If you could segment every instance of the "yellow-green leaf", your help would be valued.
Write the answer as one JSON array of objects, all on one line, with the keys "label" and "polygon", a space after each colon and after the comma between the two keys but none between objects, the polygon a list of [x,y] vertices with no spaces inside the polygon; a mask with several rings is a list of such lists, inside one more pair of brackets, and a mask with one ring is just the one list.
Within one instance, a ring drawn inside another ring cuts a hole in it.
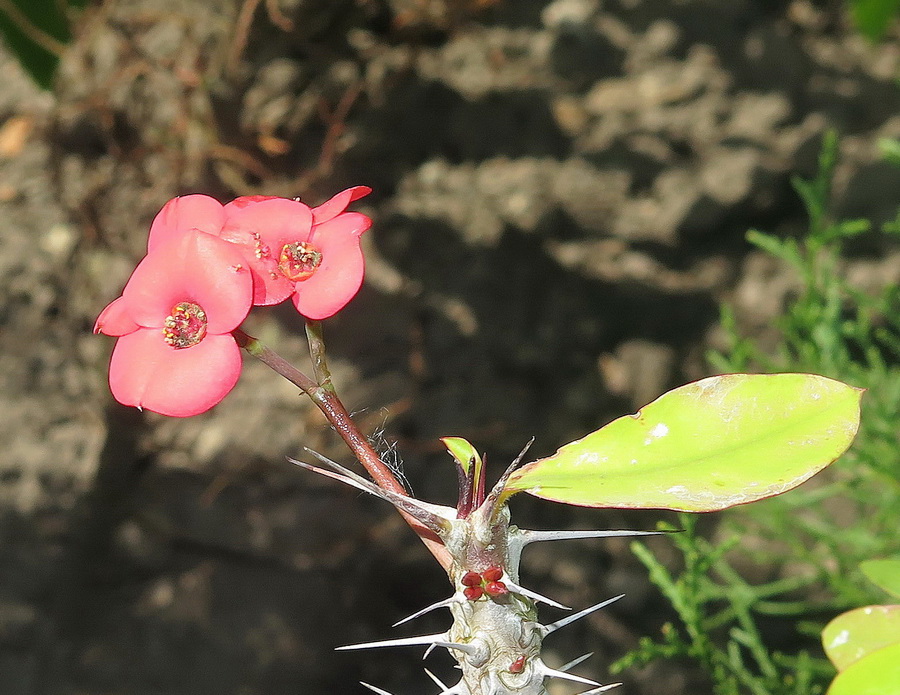
[{"label": "yellow-green leaf", "polygon": [[854,663],[836,677],[826,695],[897,695],[900,690],[900,642],[874,652]]},{"label": "yellow-green leaf", "polygon": [[522,491],[546,499],[585,506],[627,508],[661,508],[685,511],[713,511],[776,495],[799,485],[841,455],[851,443],[859,425],[859,407],[862,390],[822,376],[803,374],[750,375],[734,374],[707,378],[670,391],[637,413],[617,419],[597,431],[561,448],[555,455],[531,463],[514,473],[505,489],[511,493]]},{"label": "yellow-green leaf", "polygon": [[[852,610],[842,614],[830,621],[822,632],[822,642],[827,656],[839,671],[843,671],[853,664],[866,656],[892,644],[900,643],[900,606],[893,605],[869,606]],[[897,688],[900,690],[900,680]]]},{"label": "yellow-green leaf", "polygon": [[465,473],[468,473],[471,465],[475,464],[475,477],[479,476],[482,463],[481,457],[473,445],[465,439],[460,437],[452,437],[448,436],[441,439],[451,455],[462,468]]},{"label": "yellow-green leaf", "polygon": [[874,584],[886,592],[896,597],[900,598],[900,558],[891,558],[893,559],[869,560],[865,561],[860,564],[860,568],[864,575]]}]

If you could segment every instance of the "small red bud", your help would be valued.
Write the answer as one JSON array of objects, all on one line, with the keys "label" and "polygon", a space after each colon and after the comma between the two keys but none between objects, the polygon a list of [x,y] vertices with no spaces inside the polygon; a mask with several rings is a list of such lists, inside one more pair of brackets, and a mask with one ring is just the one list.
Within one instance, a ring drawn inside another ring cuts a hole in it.
[{"label": "small red bud", "polygon": [[509,672],[515,674],[521,673],[524,670],[526,659],[525,655],[521,655],[512,663],[508,669]]},{"label": "small red bud", "polygon": [[498,566],[493,566],[483,572],[482,576],[486,582],[497,582],[502,578],[503,574],[503,570]]},{"label": "small red bud", "polygon": [[498,581],[488,582],[484,589],[489,595],[495,597],[507,594],[508,593],[508,589],[504,583]]},{"label": "small red bud", "polygon": [[484,590],[479,586],[469,586],[463,591],[464,595],[468,600],[473,601],[477,600],[484,594]]},{"label": "small red bud", "polygon": [[467,571],[463,576],[460,581],[463,586],[471,587],[480,586],[482,582],[482,576],[474,571]]}]

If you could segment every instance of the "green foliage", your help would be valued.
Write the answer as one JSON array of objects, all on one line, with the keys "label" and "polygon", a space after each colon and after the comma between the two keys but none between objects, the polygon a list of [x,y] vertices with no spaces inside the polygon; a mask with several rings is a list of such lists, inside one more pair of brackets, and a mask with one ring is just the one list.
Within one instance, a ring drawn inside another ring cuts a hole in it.
[{"label": "green foliage", "polygon": [[[822,666],[805,654],[794,656],[771,652],[765,648],[757,620],[759,614],[781,615],[795,607],[773,599],[809,586],[815,578],[804,576],[777,579],[760,585],[752,585],[743,579],[728,561],[728,554],[738,545],[739,537],[719,544],[712,543],[696,533],[697,516],[679,514],[679,521],[683,532],[672,536],[685,565],[677,577],[660,562],[643,543],[635,542],[631,548],[649,571],[651,579],[671,603],[678,615],[681,625],[665,624],[661,643],[645,637],[637,648],[612,666],[614,672],[649,663],[658,658],[688,657],[695,660],[705,668],[714,682],[716,695],[816,695],[824,691],[816,682],[822,678]],[[661,530],[674,530],[672,526],[660,524]]]},{"label": "green foliage", "polygon": [[0,0],[0,34],[9,48],[17,57],[24,68],[39,86],[49,90],[59,62],[60,55],[72,38],[69,19],[70,9],[83,7],[86,0]]},{"label": "green foliage", "polygon": [[[851,450],[812,482],[786,495],[725,512],[715,536],[717,542],[696,536],[688,516],[680,518],[688,531],[677,540],[685,568],[675,575],[661,566],[645,546],[636,543],[635,552],[651,569],[651,577],[676,608],[681,625],[667,627],[660,642],[646,641],[619,664],[676,656],[689,656],[707,669],[718,695],[811,695],[824,692],[835,671],[808,637],[820,634],[824,623],[842,610],[877,603],[880,596],[859,571],[861,561],[896,553],[897,521],[900,516],[900,451],[897,446],[897,424],[900,413],[900,287],[894,284],[877,293],[865,293],[847,282],[842,252],[847,241],[861,234],[897,233],[894,223],[877,230],[866,220],[834,220],[829,211],[830,184],[837,157],[837,137],[827,135],[815,179],[793,181],[808,213],[809,227],[803,238],[780,238],[754,230],[748,233],[748,241],[792,267],[802,284],[777,323],[782,339],[775,354],[765,354],[754,342],[739,335],[734,313],[724,307],[721,320],[731,339],[728,352],[710,356],[714,368],[722,372],[789,371],[818,373],[868,390],[863,402],[860,432]],[[759,626],[780,618],[783,629],[793,630],[792,648],[781,654],[767,645],[766,631]],[[736,568],[750,563],[774,579],[756,586],[744,581]],[[870,674],[860,668],[857,695],[868,691]],[[895,141],[882,143],[882,151],[892,159],[900,150]]]},{"label": "green foliage", "polygon": [[684,511],[713,511],[777,495],[799,485],[840,456],[851,443],[858,427],[861,391],[837,381],[810,374],[732,374],[704,379],[672,390],[634,414],[623,416],[581,439],[564,446],[554,455],[531,463],[513,473],[505,489],[512,491],[521,490],[545,499],[586,506],[624,508],[660,508]]},{"label": "green foliage", "polygon": [[891,24],[900,14],[900,0],[851,0],[851,12],[855,23],[860,32],[872,41],[878,41],[884,38]]}]

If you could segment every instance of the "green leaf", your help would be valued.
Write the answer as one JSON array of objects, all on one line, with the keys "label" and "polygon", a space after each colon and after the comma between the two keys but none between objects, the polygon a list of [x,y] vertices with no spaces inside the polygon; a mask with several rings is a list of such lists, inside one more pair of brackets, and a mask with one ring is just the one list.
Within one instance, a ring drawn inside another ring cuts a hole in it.
[{"label": "green leaf", "polygon": [[843,671],[864,657],[892,644],[900,643],[900,606],[869,606],[852,610],[840,615],[829,622],[822,633],[822,642],[827,656],[839,671]]},{"label": "green leaf", "polygon": [[900,682],[900,642],[879,650],[856,662],[838,675],[832,683],[826,695],[897,695]]},{"label": "green leaf", "polygon": [[660,508],[694,512],[718,510],[776,495],[795,487],[832,462],[848,448],[858,428],[861,390],[824,377],[804,374],[751,375],[735,374],[704,379],[670,391],[634,415],[624,416],[580,440],[562,447],[555,455],[528,464],[513,474],[506,488],[511,492],[525,491],[537,497],[576,505],[619,508]]},{"label": "green leaf", "polygon": [[53,76],[58,65],[60,55],[71,38],[68,22],[64,9],[67,4],[74,6],[79,3],[50,0],[8,0],[0,4],[0,35],[28,73],[37,84],[46,89],[51,88]]},{"label": "green leaf", "polygon": [[476,480],[479,475],[483,463],[480,455],[473,445],[465,439],[460,437],[443,437],[441,440],[455,460],[467,475],[471,465],[475,464],[475,474]]},{"label": "green leaf", "polygon": [[747,241],[757,247],[773,256],[793,265],[796,267],[801,267],[803,263],[796,241],[789,239],[783,240],[773,235],[768,234],[752,229],[747,232],[746,237]]},{"label": "green leaf", "polygon": [[882,157],[889,162],[897,166],[900,166],[900,139],[892,138],[883,138],[878,140],[878,146],[881,152]]},{"label": "green leaf", "polygon": [[[860,564],[860,568],[864,575],[874,584],[886,592],[896,597],[900,597],[900,558],[893,558],[891,559],[871,560],[865,561]],[[897,634],[900,635],[900,629]]]},{"label": "green leaf", "polygon": [[879,41],[884,37],[891,22],[895,20],[900,9],[900,0],[853,0],[852,7],[853,18],[860,32],[873,41]]}]

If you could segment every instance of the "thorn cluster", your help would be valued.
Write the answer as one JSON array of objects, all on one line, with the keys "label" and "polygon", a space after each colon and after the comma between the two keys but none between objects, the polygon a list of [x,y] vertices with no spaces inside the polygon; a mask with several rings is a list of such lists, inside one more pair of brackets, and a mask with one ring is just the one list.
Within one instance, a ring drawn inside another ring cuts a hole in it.
[{"label": "thorn cluster", "polygon": [[[538,623],[536,601],[565,610],[570,608],[521,586],[518,582],[520,557],[525,546],[533,542],[572,539],[651,534],[656,532],[628,531],[530,531],[511,526],[502,485],[515,466],[510,467],[495,487],[487,495],[473,495],[473,505],[464,516],[456,509],[431,504],[385,491],[333,461],[311,452],[332,470],[327,471],[299,461],[294,463],[385,499],[430,528],[439,536],[452,559],[448,572],[456,590],[452,596],[432,604],[397,622],[396,626],[439,608],[449,608],[453,623],[445,632],[344,646],[339,650],[355,650],[399,646],[426,646],[425,657],[436,647],[446,648],[456,660],[463,677],[454,685],[448,686],[426,669],[426,674],[441,689],[436,695],[546,695],[545,680],[551,678],[563,679],[591,686],[580,695],[598,695],[617,687],[619,683],[604,685],[568,672],[591,655],[580,657],[557,669],[546,666],[541,657],[543,640],[552,633],[622,598],[617,596],[547,624]],[[362,683],[366,688],[380,695],[391,694],[372,685]]]}]

